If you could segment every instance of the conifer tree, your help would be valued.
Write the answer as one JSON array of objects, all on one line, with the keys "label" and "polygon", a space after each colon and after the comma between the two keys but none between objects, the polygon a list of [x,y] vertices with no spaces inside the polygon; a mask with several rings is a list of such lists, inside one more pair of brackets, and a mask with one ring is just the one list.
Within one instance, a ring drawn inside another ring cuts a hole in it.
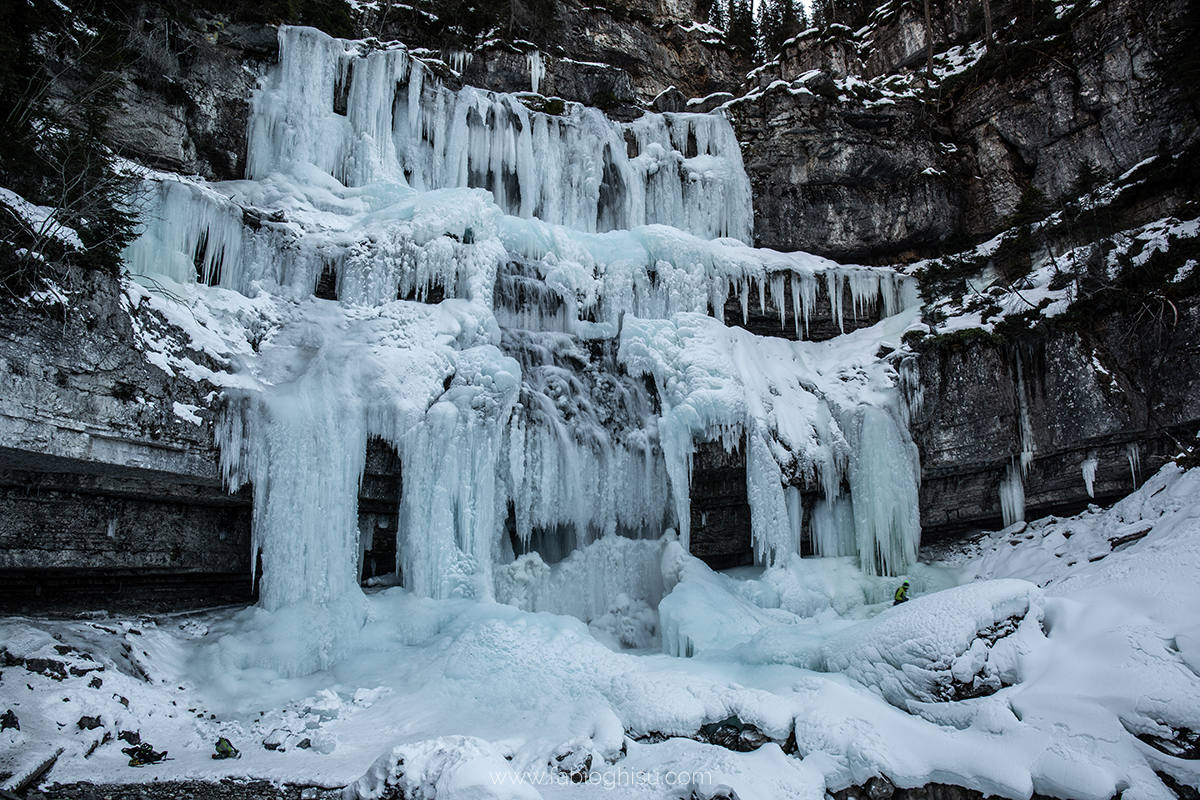
[{"label": "conifer tree", "polygon": [[755,23],[750,0],[730,0],[729,15],[729,23],[726,36],[726,41],[741,57],[746,63],[754,63],[756,50],[756,36]]}]

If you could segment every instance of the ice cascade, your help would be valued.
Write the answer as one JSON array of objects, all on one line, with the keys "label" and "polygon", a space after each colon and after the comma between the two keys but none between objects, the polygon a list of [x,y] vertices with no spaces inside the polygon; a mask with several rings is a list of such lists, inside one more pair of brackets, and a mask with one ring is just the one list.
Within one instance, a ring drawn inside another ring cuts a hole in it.
[{"label": "ice cascade", "polygon": [[[604,231],[657,223],[669,225],[709,238],[727,236],[749,243],[751,234],[750,188],[733,131],[722,116],[691,114],[648,115],[624,126],[610,121],[598,110],[570,102],[559,115],[532,112],[519,97],[466,87],[454,92],[428,66],[401,46],[380,50],[331,38],[310,28],[284,27],[280,29],[280,64],[271,74],[267,88],[256,94],[248,140],[248,178],[262,179],[295,163],[307,163],[350,187],[362,187],[384,178],[404,182],[418,190],[466,187],[487,188],[505,214],[535,218],[585,231]],[[527,56],[534,94],[545,71],[541,55],[535,51]]]},{"label": "ice cascade", "polygon": [[[360,590],[358,499],[368,441],[381,439],[399,455],[402,489],[396,499],[396,569],[406,588],[425,596],[494,598],[527,608],[596,617],[618,596],[656,607],[665,587],[658,565],[666,546],[688,546],[692,531],[690,499],[696,447],[707,440],[744,454],[755,559],[780,564],[810,541],[818,554],[856,556],[866,572],[900,575],[914,561],[920,533],[917,512],[918,465],[898,388],[903,371],[890,353],[917,311],[913,282],[887,269],[840,265],[813,255],[751,249],[749,186],[731,127],[721,114],[649,114],[623,125],[573,103],[554,116],[526,97],[447,87],[433,67],[402,48],[334,40],[314,30],[284,27],[279,61],[253,99],[247,180],[216,183],[156,174],[146,187],[156,206],[125,255],[130,275],[188,308],[206,332],[194,346],[225,366],[204,376],[223,391],[217,437],[227,484],[254,487],[253,538],[262,560],[261,605],[269,610],[305,603],[333,606]],[[843,332],[864,315],[883,320],[825,342],[806,341],[819,314]],[[758,336],[740,328],[752,313],[779,320],[779,337]],[[726,301],[741,309],[726,321]]]}]

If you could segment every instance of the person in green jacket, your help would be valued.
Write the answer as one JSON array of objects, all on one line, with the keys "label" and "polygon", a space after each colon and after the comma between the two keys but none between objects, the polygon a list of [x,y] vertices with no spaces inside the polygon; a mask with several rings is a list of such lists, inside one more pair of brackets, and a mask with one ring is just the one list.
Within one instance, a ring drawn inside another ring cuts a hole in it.
[{"label": "person in green jacket", "polygon": [[909,586],[909,582],[905,580],[897,590],[896,590],[894,598],[894,605],[898,605],[907,601],[908,600],[907,593]]}]

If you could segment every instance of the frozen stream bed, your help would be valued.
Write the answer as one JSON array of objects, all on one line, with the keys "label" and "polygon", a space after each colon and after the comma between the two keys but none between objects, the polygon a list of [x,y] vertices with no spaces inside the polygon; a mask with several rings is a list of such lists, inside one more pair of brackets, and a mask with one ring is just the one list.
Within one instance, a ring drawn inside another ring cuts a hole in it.
[{"label": "frozen stream bed", "polygon": [[[1065,798],[1172,798],[1157,772],[1180,786],[1200,783],[1195,734],[1200,725],[1200,471],[1168,466],[1114,508],[1020,524],[966,544],[945,562],[911,568],[912,601],[893,609],[889,595],[899,579],[865,577],[849,559],[792,559],[765,571],[712,572],[666,535],[659,543],[666,596],[657,610],[621,598],[589,627],[578,619],[471,599],[429,599],[395,587],[345,601],[356,608],[229,608],[177,616],[51,620],[10,617],[0,621],[0,711],[8,712],[0,738],[0,774],[20,772],[61,747],[62,753],[43,779],[51,784],[248,779],[346,789],[346,797],[712,797],[723,784],[743,798],[815,798],[881,774],[902,788],[946,782],[1013,799],[1039,792]],[[122,752],[134,732],[170,760],[136,769]],[[331,662],[303,677],[284,677],[279,667],[295,660],[300,646]],[[212,759],[217,737],[226,737],[242,752],[239,759]],[[580,557],[611,557],[602,538]],[[355,631],[343,619],[365,619]]]}]

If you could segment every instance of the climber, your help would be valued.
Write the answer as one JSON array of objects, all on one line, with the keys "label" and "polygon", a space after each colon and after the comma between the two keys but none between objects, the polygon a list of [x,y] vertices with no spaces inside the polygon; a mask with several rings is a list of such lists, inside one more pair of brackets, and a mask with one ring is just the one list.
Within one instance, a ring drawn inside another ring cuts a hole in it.
[{"label": "climber", "polygon": [[897,590],[896,590],[894,598],[894,605],[898,605],[907,601],[908,600],[907,593],[909,586],[909,582],[905,580]]},{"label": "climber", "polygon": [[217,751],[210,756],[214,759],[240,758],[240,753],[226,737],[220,737],[215,744],[215,749]]}]

